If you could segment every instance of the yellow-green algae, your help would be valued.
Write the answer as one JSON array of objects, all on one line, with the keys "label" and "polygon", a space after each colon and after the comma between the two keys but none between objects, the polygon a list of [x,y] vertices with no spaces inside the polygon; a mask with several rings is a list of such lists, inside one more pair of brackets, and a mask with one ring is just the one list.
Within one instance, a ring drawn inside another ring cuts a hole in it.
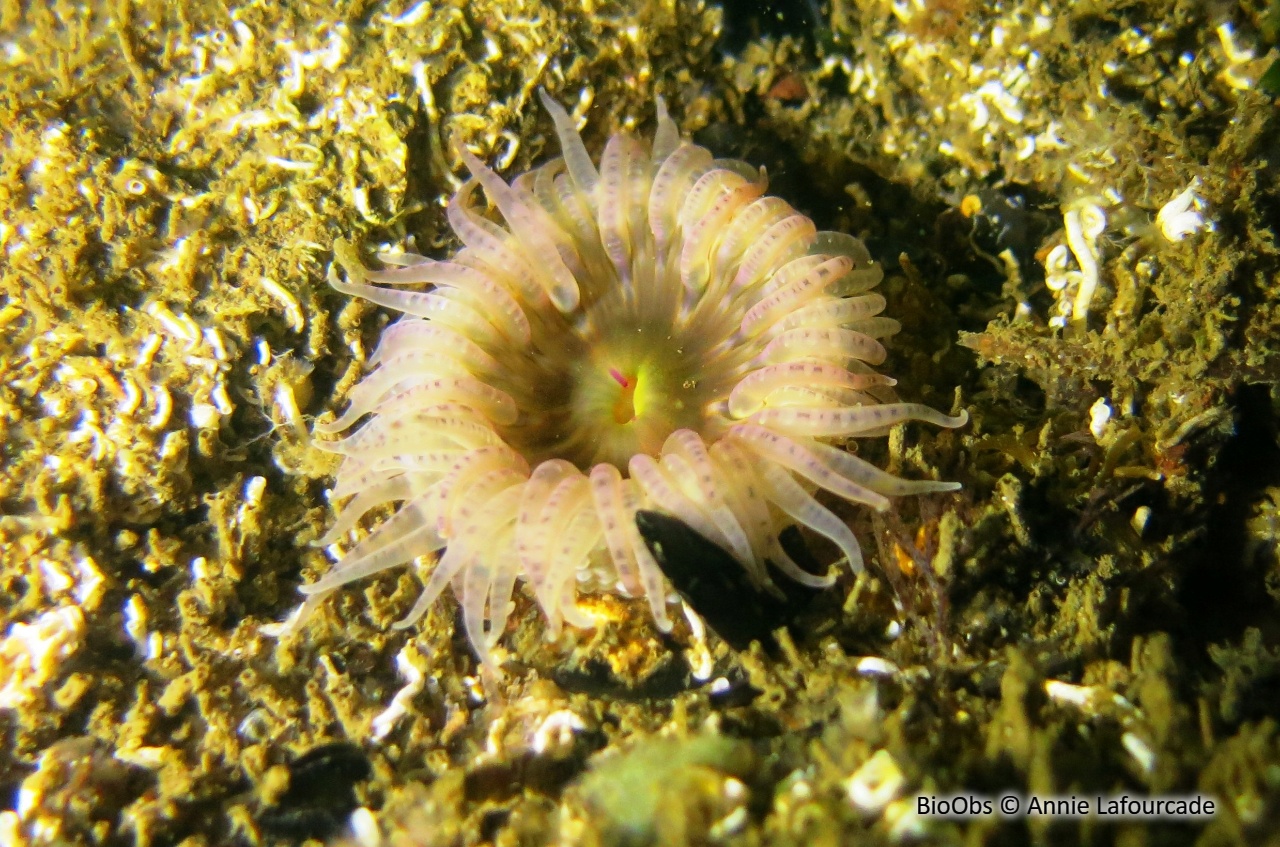
[{"label": "yellow-green algae", "polygon": [[[284,792],[282,764],[323,741],[349,740],[369,752],[375,776],[359,789],[389,844],[686,843],[1276,843],[1280,810],[1277,516],[1277,107],[1253,85],[1276,56],[1263,4],[834,0],[809,34],[773,35],[765,17],[738,56],[716,51],[721,10],[698,3],[454,2],[435,4],[5,4],[0,11],[0,372],[0,621],[0,794],[19,811],[0,816],[0,840],[52,844],[269,842],[255,815]],[[516,173],[543,155],[550,127],[529,99],[539,84],[586,115],[588,143],[646,121],[660,92],[683,127],[718,149],[769,166],[775,189],[834,227],[863,235],[892,273],[884,291],[903,326],[889,367],[911,399],[969,408],[974,424],[962,433],[895,432],[886,449],[891,466],[937,470],[967,487],[877,523],[849,514],[878,551],[879,569],[818,600],[796,642],[737,656],[684,630],[664,641],[630,603],[595,600],[614,625],[547,645],[530,603],[516,617],[503,679],[480,678],[444,600],[414,634],[389,630],[417,592],[407,572],[337,595],[297,639],[277,645],[259,631],[295,603],[294,587],[328,566],[307,544],[331,518],[322,493],[331,464],[307,447],[304,417],[337,410],[386,318],[328,292],[322,276],[338,237],[448,251],[442,211],[465,142]],[[1225,809],[1206,826],[925,820],[911,812],[915,792],[1210,791]],[[1099,290],[1084,321],[1054,329],[1044,264],[1074,203],[1105,209]],[[719,673],[760,693],[748,703],[689,686],[682,651],[709,651]],[[1194,183],[1207,225],[1173,243],[1156,226],[1157,210]],[[396,656],[426,677],[403,717],[378,739],[373,726],[402,685]],[[1114,412],[1091,432],[1097,400]],[[618,778],[637,800],[606,790]]]}]

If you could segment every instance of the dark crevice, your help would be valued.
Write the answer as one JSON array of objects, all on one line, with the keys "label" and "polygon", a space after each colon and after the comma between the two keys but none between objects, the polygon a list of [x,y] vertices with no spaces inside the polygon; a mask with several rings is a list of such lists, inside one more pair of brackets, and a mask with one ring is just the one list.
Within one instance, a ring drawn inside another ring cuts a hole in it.
[{"label": "dark crevice", "polygon": [[1269,561],[1264,557],[1248,557],[1248,524],[1257,501],[1268,486],[1280,484],[1280,447],[1277,443],[1277,423],[1267,386],[1251,385],[1240,388],[1235,395],[1236,433],[1218,452],[1204,498],[1211,505],[1205,524],[1207,531],[1202,542],[1193,548],[1178,569],[1184,574],[1177,595],[1199,650],[1214,642],[1238,641],[1248,627],[1271,629],[1271,636],[1280,636],[1280,627],[1274,619],[1274,603],[1266,590],[1265,579]]}]

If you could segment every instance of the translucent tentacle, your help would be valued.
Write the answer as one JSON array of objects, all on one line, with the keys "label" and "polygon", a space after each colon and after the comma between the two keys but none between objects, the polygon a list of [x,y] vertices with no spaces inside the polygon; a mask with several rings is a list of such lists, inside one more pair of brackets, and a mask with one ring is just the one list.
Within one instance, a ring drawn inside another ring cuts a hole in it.
[{"label": "translucent tentacle", "polygon": [[905,496],[956,491],[962,487],[958,481],[906,480],[889,473],[862,459],[843,450],[814,440],[807,445],[808,449],[837,473],[855,483],[887,496]]},{"label": "translucent tentacle", "polygon": [[729,395],[729,414],[737,420],[751,416],[763,408],[774,391],[794,385],[813,387],[832,387],[859,390],[878,385],[895,385],[896,381],[883,375],[872,373],[853,373],[840,366],[802,360],[783,364],[770,365],[753,372],[741,380]]},{"label": "translucent tentacle", "polygon": [[[495,328],[516,342],[526,344],[532,339],[528,318],[515,296],[506,288],[481,270],[456,262],[425,261],[419,264],[390,271],[365,271],[365,278],[372,282],[394,285],[427,284],[457,290],[466,297],[466,303],[483,314]],[[384,337],[381,342],[386,345],[389,341]]]},{"label": "translucent tentacle", "polygon": [[779,542],[775,539],[768,557],[773,564],[788,577],[794,581],[811,588],[819,589],[826,588],[834,584],[837,575],[834,569],[829,570],[827,574],[821,576],[809,573],[802,568],[792,559]]},{"label": "translucent tentacle", "polygon": [[539,279],[552,303],[563,313],[569,313],[578,306],[580,294],[577,282],[562,258],[561,248],[553,234],[558,231],[539,206],[511,187],[465,148],[461,148],[460,153],[468,169],[481,183],[488,195],[498,207],[515,235],[521,240],[522,248],[534,259],[533,268],[535,276]]},{"label": "translucent tentacle", "polygon": [[568,173],[580,192],[589,196],[593,194],[599,175],[570,116],[561,105],[540,88],[538,94],[541,103],[553,120]]},{"label": "translucent tentacle", "polygon": [[625,512],[623,498],[621,474],[614,465],[601,463],[592,467],[589,478],[596,510],[600,518],[605,541],[620,583],[632,595],[638,595],[642,590],[638,574],[638,568],[623,525],[633,520],[633,516]]},{"label": "translucent tentacle", "polygon": [[836,328],[822,329],[801,328],[787,331],[773,338],[765,347],[758,360],[761,364],[782,362],[800,358],[810,358],[857,359],[873,365],[881,364],[887,356],[884,346],[869,336],[849,330]]},{"label": "translucent tentacle", "polygon": [[649,221],[658,254],[662,255],[678,227],[678,218],[685,194],[700,177],[711,167],[712,159],[711,153],[704,148],[685,143],[680,145],[664,159],[653,179],[649,194]]},{"label": "translucent tentacle", "polygon": [[820,504],[810,495],[785,471],[778,467],[767,464],[763,467],[762,478],[768,498],[800,525],[805,526],[826,537],[836,544],[848,560],[853,571],[860,572],[864,568],[859,545],[851,530],[842,520]]},{"label": "translucent tentacle", "polygon": [[728,540],[706,513],[700,504],[696,503],[680,490],[652,457],[642,453],[632,456],[629,465],[630,475],[641,487],[650,500],[660,509],[678,517],[706,538],[728,549]]},{"label": "translucent tentacle", "polygon": [[666,611],[666,592],[665,581],[660,567],[654,559],[639,531],[634,519],[635,513],[642,507],[642,498],[634,481],[629,480],[623,484],[624,513],[629,518],[622,524],[637,564],[639,574],[652,615],[659,630],[663,632],[669,632],[673,625]]},{"label": "translucent tentacle", "polygon": [[384,361],[385,355],[398,356],[410,351],[438,351],[444,348],[471,373],[498,373],[501,368],[497,361],[470,339],[444,326],[440,326],[428,321],[406,317],[394,323],[385,330],[377,348],[367,364],[369,368],[375,368]]},{"label": "translucent tentacle", "polygon": [[399,475],[362,488],[359,492],[342,510],[336,519],[333,526],[320,538],[312,546],[324,547],[334,543],[353,527],[370,510],[388,502],[410,499],[420,493],[416,478]]},{"label": "translucent tentacle", "polygon": [[853,265],[847,257],[833,257],[822,262],[799,278],[765,297],[744,314],[741,324],[742,333],[752,334],[758,326],[770,326],[799,304],[816,296],[847,273]]},{"label": "translucent tentacle", "polygon": [[[367,550],[362,550],[359,545],[344,557],[341,563],[317,582],[299,588],[307,596],[330,591],[345,584],[404,563],[420,556],[436,552],[445,547],[445,540],[439,536],[434,527],[424,523],[398,536],[387,528],[391,519],[377,532],[364,540],[370,542]],[[392,518],[396,518],[403,514],[408,518],[414,513],[403,506]]]},{"label": "translucent tentacle", "polygon": [[734,513],[728,506],[722,494],[724,483],[718,476],[717,471],[700,436],[691,430],[685,429],[671,433],[663,447],[663,465],[674,473],[682,471],[681,476],[687,476],[692,487],[705,507],[712,521],[728,543],[729,549],[742,564],[753,560],[752,548],[745,531]]},{"label": "translucent tentacle", "polygon": [[449,202],[446,212],[451,227],[467,249],[455,256],[455,261],[469,264],[478,260],[489,273],[509,280],[530,304],[539,305],[546,294],[535,279],[533,270],[519,252],[509,247],[510,236],[498,226],[476,214],[470,206],[470,198],[476,184],[475,179],[467,182]]},{"label": "translucent tentacle", "polygon": [[631,195],[642,188],[627,177],[636,170],[636,163],[648,160],[637,140],[624,135],[613,135],[607,143],[601,160],[600,179],[596,187],[597,220],[602,242],[608,255],[624,285],[629,285],[632,273],[630,261],[630,247],[636,234],[631,233],[631,220],[630,209],[633,199]]},{"label": "translucent tentacle", "polygon": [[946,428],[959,428],[968,422],[968,413],[963,411],[957,416],[949,416],[921,404],[907,403],[890,403],[844,409],[820,407],[800,407],[766,408],[756,413],[752,418],[753,422],[763,427],[787,432],[793,435],[824,437],[865,435],[877,431],[886,431],[894,425],[911,420],[922,421]]},{"label": "translucent tentacle", "polygon": [[835,473],[801,445],[793,440],[763,427],[751,424],[736,425],[730,432],[731,436],[739,439],[760,456],[800,475],[814,484],[853,502],[863,503],[879,511],[886,511],[890,505],[888,499]]},{"label": "translucent tentacle", "polygon": [[664,98],[660,96],[656,97],[657,126],[651,153],[653,161],[660,161],[664,159],[677,147],[680,142],[679,130],[674,122],[670,117]]}]

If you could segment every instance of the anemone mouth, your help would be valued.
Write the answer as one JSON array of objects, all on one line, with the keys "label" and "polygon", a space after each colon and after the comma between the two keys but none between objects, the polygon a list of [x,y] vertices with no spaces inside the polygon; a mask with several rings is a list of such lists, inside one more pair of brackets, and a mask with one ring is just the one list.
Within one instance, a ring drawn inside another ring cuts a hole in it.
[{"label": "anemone mouth", "polygon": [[667,438],[678,430],[692,430],[704,438],[716,438],[716,410],[727,403],[728,393],[723,378],[717,378],[708,340],[694,337],[674,321],[643,322],[608,304],[587,304],[575,315],[590,332],[565,330],[547,348],[513,352],[500,357],[519,360],[493,383],[512,397],[519,411],[515,424],[499,428],[504,440],[534,464],[557,459],[567,460],[584,473],[604,462],[625,473],[633,455],[644,454],[657,459]]},{"label": "anemone mouth", "polygon": [[[334,288],[405,313],[386,330],[343,415],[315,430],[347,437],[316,445],[345,456],[331,495],[350,500],[321,544],[337,542],[377,505],[398,501],[398,511],[348,548],[330,574],[302,589],[308,600],[277,633],[289,632],[328,595],[348,582],[421,557],[435,558],[419,602],[399,626],[409,626],[450,583],[461,603],[468,636],[484,658],[502,635],[518,580],[530,586],[554,635],[563,624],[594,625],[574,602],[580,590],[613,590],[646,597],[659,628],[670,628],[663,576],[635,526],[637,509],[665,511],[729,553],[757,584],[767,584],[766,559],[806,585],[828,585],[793,563],[778,543],[778,531],[797,523],[829,539],[855,571],[863,562],[850,527],[814,498],[817,491],[882,510],[893,496],[955,490],[957,483],[900,480],[828,442],[882,433],[896,423],[914,419],[954,428],[968,420],[895,399],[891,380],[872,369],[886,356],[878,339],[896,332],[897,322],[879,316],[885,299],[872,291],[882,277],[860,240],[822,231],[784,201],[765,195],[765,174],[682,140],[660,101],[652,146],[615,134],[595,165],[563,108],[544,95],[564,156],[507,183],[467,151],[461,153],[473,176],[451,200],[447,214],[463,248],[445,261],[401,254],[381,256],[388,269],[367,271],[347,243],[334,245],[347,280],[330,270]],[[476,188],[481,188],[505,225],[477,210]]]}]

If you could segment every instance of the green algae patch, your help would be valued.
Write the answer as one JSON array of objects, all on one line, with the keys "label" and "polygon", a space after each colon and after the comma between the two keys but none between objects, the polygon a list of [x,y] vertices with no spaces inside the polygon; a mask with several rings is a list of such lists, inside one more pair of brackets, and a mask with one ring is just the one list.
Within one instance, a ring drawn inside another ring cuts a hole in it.
[{"label": "green algae patch", "polygon": [[570,804],[581,805],[580,822],[567,825],[571,831],[580,827],[584,831],[574,834],[576,843],[641,847],[645,845],[690,843],[701,837],[718,838],[744,825],[749,792],[742,780],[750,778],[754,760],[749,744],[736,739],[707,735],[687,739],[669,738],[644,739],[630,749],[598,758],[570,793]]}]

